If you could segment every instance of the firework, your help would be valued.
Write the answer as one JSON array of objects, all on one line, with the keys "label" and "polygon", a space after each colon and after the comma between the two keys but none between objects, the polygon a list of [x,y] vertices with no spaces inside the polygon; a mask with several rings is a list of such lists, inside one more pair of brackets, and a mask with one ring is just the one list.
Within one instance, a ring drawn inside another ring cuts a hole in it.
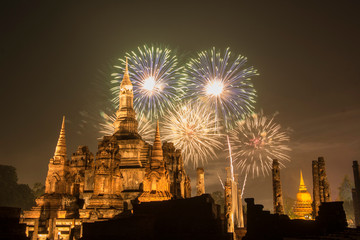
[{"label": "firework", "polygon": [[[144,116],[148,119],[153,120],[163,115],[166,110],[172,107],[174,102],[178,99],[180,88],[178,87],[178,79],[181,77],[180,72],[181,68],[178,65],[178,61],[176,55],[170,50],[166,48],[142,46],[137,48],[137,50],[125,54],[128,59],[130,77],[134,86],[134,107],[140,116]],[[118,106],[119,81],[121,81],[123,77],[125,59],[118,59],[122,62],[121,66],[113,66],[120,70],[116,73],[113,73],[114,80],[111,81],[115,86],[111,89],[113,94],[113,100]]]},{"label": "firework", "polygon": [[206,163],[208,159],[213,159],[216,155],[215,149],[221,149],[220,135],[216,133],[215,128],[216,121],[214,115],[203,106],[195,102],[187,103],[180,105],[163,115],[162,129],[163,133],[162,132],[163,140],[173,142],[177,149],[181,149],[185,165],[191,163],[195,166]]},{"label": "firework", "polygon": [[230,137],[233,148],[233,157],[237,163],[237,167],[240,168],[241,172],[245,172],[246,174],[251,173],[253,177],[262,173],[264,176],[268,174],[271,169],[273,159],[278,159],[281,165],[284,166],[284,161],[291,161],[287,153],[291,150],[287,145],[290,139],[288,130],[282,130],[281,126],[274,122],[275,113],[270,119],[264,115],[262,111],[256,115],[255,113],[246,117],[237,123],[237,127],[230,132]]},{"label": "firework", "polygon": [[[155,126],[152,122],[147,120],[143,115],[142,117],[138,117],[138,132],[141,137],[146,141],[150,143],[154,141],[155,130]],[[110,135],[114,134],[115,130],[113,123],[116,119],[116,114],[110,115],[106,114],[105,112],[101,112],[100,114],[103,120],[100,124],[101,128],[100,133],[106,135]]]},{"label": "firework", "polygon": [[223,121],[226,127],[229,127],[244,114],[252,111],[255,102],[256,92],[251,81],[251,77],[258,74],[256,69],[252,67],[245,67],[248,58],[240,55],[236,57],[232,56],[228,47],[223,54],[214,48],[212,50],[200,52],[197,57],[190,60],[186,67],[184,77],[181,82],[186,95],[190,98],[197,99],[211,107],[215,112],[215,116]]}]

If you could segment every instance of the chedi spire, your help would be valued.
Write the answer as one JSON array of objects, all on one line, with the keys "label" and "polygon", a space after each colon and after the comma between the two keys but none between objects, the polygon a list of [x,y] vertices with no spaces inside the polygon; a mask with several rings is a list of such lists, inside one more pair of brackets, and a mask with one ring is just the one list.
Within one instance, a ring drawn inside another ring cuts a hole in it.
[{"label": "chedi spire", "polygon": [[54,157],[59,156],[66,156],[66,144],[65,127],[65,116],[63,116],[62,124],[59,137],[55,151],[54,156]]},{"label": "chedi spire", "polygon": [[[133,90],[133,86],[130,80],[128,68],[128,60],[126,57],[126,63],[125,70],[124,74],[123,79],[120,86],[120,95],[122,90],[131,90],[131,91]],[[121,101],[121,96],[120,99]]]},{"label": "chedi spire", "polygon": [[302,171],[300,171],[300,181],[299,190],[297,194],[297,199],[294,206],[293,211],[297,219],[312,219],[312,199],[310,194],[307,190],[306,186],[303,179]]},{"label": "chedi spire", "polygon": [[114,134],[122,139],[123,136],[127,138],[140,138],[138,131],[138,123],[135,117],[136,115],[133,106],[133,97],[134,99],[133,90],[133,86],[130,80],[128,68],[128,62],[126,58],[126,64],[123,78],[120,85],[119,98],[119,107],[116,113],[117,118],[114,123],[115,132]]},{"label": "chedi spire", "polygon": [[302,191],[307,191],[307,189],[303,179],[302,171],[300,169],[300,179],[299,192]]},{"label": "chedi spire", "polygon": [[160,136],[159,125],[159,121],[157,121],[156,131],[155,135],[155,139],[154,141],[152,155],[152,160],[159,161],[163,161],[163,153],[161,141]]}]

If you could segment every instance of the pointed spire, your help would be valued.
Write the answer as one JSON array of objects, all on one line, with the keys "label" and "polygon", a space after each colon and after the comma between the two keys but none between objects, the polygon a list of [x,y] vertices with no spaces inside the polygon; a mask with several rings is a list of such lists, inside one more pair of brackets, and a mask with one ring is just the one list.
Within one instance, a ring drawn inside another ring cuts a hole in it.
[{"label": "pointed spire", "polygon": [[58,140],[54,155],[54,157],[57,156],[66,156],[66,144],[65,127],[65,116],[63,116],[62,124],[59,137]]},{"label": "pointed spire", "polygon": [[125,72],[124,74],[128,74],[128,57],[126,57],[126,61]]},{"label": "pointed spire", "polygon": [[138,132],[138,123],[136,119],[136,114],[133,107],[133,100],[134,96],[133,91],[133,86],[130,80],[128,68],[128,59],[126,59],[126,64],[124,73],[122,81],[120,85],[119,98],[119,105],[118,109],[116,113],[116,119],[113,124],[114,128],[114,133],[119,137],[125,137],[125,136],[133,138],[141,138]]},{"label": "pointed spire", "polygon": [[307,191],[307,189],[304,182],[302,172],[300,169],[300,182],[299,191]]},{"label": "pointed spire", "polygon": [[132,86],[133,86],[130,80],[128,68],[128,58],[126,58],[126,63],[123,79],[120,86],[120,90],[132,90]]},{"label": "pointed spire", "polygon": [[159,122],[157,119],[157,124],[156,129],[155,138],[153,146],[152,156],[152,160],[157,160],[162,161],[163,159],[163,154],[161,141],[160,137]]},{"label": "pointed spire", "polygon": [[155,137],[155,141],[159,142],[161,147],[160,133],[159,126],[159,122],[157,119],[157,123]]}]

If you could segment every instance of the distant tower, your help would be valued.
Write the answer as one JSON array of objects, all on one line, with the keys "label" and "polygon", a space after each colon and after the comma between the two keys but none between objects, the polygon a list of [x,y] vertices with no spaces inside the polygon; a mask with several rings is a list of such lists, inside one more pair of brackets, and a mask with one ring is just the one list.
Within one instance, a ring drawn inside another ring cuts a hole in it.
[{"label": "distant tower", "polygon": [[238,224],[240,228],[244,228],[244,218],[243,214],[242,197],[242,189],[241,191],[240,186],[239,184],[238,193],[238,203],[239,219],[239,224]]},{"label": "distant tower", "polygon": [[320,203],[320,195],[319,176],[318,163],[316,160],[312,161],[312,166],[313,184],[313,196],[314,200],[312,205],[313,209],[313,218],[314,218],[319,215],[318,214]]},{"label": "distant tower", "polygon": [[205,194],[205,190],[204,173],[204,169],[202,168],[197,168],[196,173],[197,171],[197,182],[196,186],[197,190],[197,196],[199,196],[203,194]]},{"label": "distant tower", "polygon": [[146,167],[145,174],[143,189],[144,190],[138,199],[141,202],[160,201],[169,200],[172,198],[172,194],[170,192],[170,178],[166,169],[163,154],[162,146],[160,138],[159,121],[157,121],[157,124],[154,143],[151,157],[150,162]]},{"label": "distant tower", "polygon": [[320,201],[323,202],[329,202],[330,200],[330,189],[329,184],[327,178],[325,167],[325,162],[323,157],[319,157],[318,160],[319,179],[320,191]]},{"label": "distant tower", "polygon": [[273,197],[274,213],[280,214],[284,214],[283,200],[282,195],[282,191],[280,177],[280,168],[279,163],[277,159],[274,159],[273,161],[272,170],[273,190]]},{"label": "distant tower", "polygon": [[54,155],[50,160],[48,167],[48,171],[46,180],[45,185],[45,193],[69,193],[69,191],[66,180],[66,176],[68,171],[66,151],[65,123],[65,117],[64,115],[62,122],[60,133]]},{"label": "distant tower", "polygon": [[355,219],[355,224],[356,226],[360,226],[360,175],[358,161],[353,161],[353,171],[355,187],[356,188],[352,189],[353,197],[353,203]]},{"label": "distant tower", "polygon": [[303,178],[301,170],[300,172],[300,181],[299,190],[297,194],[297,198],[293,211],[297,218],[302,219],[311,219],[312,211],[313,211],[312,206],[312,201],[310,193],[308,192],[305,184]]},{"label": "distant tower", "polygon": [[325,166],[325,162],[323,157],[319,157],[317,161],[313,161],[312,163],[313,185],[313,189],[314,203],[312,204],[313,210],[313,218],[314,218],[318,215],[319,207],[322,202],[330,202],[330,187],[327,178]]},{"label": "distant tower", "polygon": [[226,229],[228,233],[234,233],[234,214],[233,207],[234,209],[232,194],[232,186],[233,188],[231,172],[229,166],[226,170],[227,176],[225,184],[225,209],[224,214],[225,212],[225,217]]},{"label": "distant tower", "polygon": [[138,123],[136,119],[136,115],[133,106],[133,86],[130,80],[128,69],[128,63],[126,58],[126,66],[124,74],[123,79],[120,85],[119,98],[119,108],[116,113],[116,119],[113,124],[115,129],[115,134],[119,139],[126,138],[126,139],[133,138],[141,138],[138,132]]}]

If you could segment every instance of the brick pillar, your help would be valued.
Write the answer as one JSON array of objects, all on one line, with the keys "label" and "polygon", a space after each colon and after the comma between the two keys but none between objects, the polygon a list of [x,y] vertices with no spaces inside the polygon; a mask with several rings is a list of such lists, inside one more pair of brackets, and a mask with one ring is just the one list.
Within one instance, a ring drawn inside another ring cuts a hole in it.
[{"label": "brick pillar", "polygon": [[243,214],[242,197],[242,191],[240,187],[240,186],[239,184],[238,193],[238,203],[239,207],[238,205],[239,217],[239,226],[240,228],[244,228],[244,219]]},{"label": "brick pillar", "polygon": [[273,197],[274,213],[280,214],[284,214],[283,200],[282,195],[281,183],[280,178],[280,169],[278,160],[274,159],[273,161],[272,170],[273,191]]},{"label": "brick pillar", "polygon": [[323,157],[319,157],[318,160],[319,177],[320,193],[320,201],[323,202],[329,202],[330,200],[330,189],[329,184],[327,178],[325,167],[325,162]]},{"label": "brick pillar", "polygon": [[233,233],[234,231],[234,216],[233,211],[232,192],[232,182],[230,168],[226,168],[227,176],[225,186],[225,209],[224,211],[225,215],[226,231],[229,233]]},{"label": "brick pillar", "polygon": [[203,194],[205,194],[205,190],[204,175],[204,169],[202,168],[197,168],[197,182],[196,186],[197,190],[197,196],[199,196]]},{"label": "brick pillar", "polygon": [[314,220],[317,215],[318,217],[318,213],[320,204],[320,195],[319,180],[319,176],[318,163],[315,159],[313,162],[312,160],[312,166],[313,184],[313,204],[312,202],[313,210],[313,218]]},{"label": "brick pillar", "polygon": [[355,224],[356,226],[360,226],[360,175],[358,161],[353,161],[353,166],[352,164],[353,169],[354,181],[355,185],[355,189],[353,189],[353,201],[355,220]]}]

